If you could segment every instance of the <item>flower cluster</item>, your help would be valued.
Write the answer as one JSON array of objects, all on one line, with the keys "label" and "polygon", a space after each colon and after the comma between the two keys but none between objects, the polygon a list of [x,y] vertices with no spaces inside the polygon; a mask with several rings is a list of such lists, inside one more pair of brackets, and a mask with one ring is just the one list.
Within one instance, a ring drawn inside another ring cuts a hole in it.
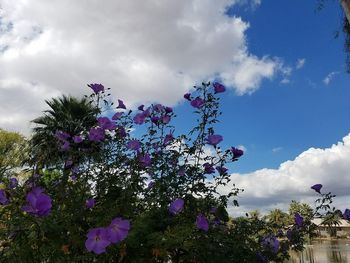
[{"label": "flower cluster", "polygon": [[44,189],[43,189],[39,187],[36,187],[32,189],[32,191],[27,194],[26,199],[26,200],[28,204],[22,207],[22,210],[33,215],[40,216],[47,216],[50,212],[52,206],[50,197],[44,193]]},{"label": "flower cluster", "polygon": [[116,218],[111,221],[109,226],[104,228],[102,227],[90,229],[87,235],[87,239],[85,242],[85,246],[88,251],[93,252],[96,254],[106,253],[106,249],[109,245],[118,243],[125,239],[128,235],[130,228],[130,224],[129,220],[127,220],[120,218]]}]

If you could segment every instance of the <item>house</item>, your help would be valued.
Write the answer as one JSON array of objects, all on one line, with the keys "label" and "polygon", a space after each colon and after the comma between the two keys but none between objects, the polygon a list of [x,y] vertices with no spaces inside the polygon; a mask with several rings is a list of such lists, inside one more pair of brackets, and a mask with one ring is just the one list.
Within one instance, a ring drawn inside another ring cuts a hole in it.
[{"label": "house", "polygon": [[311,220],[312,223],[316,225],[316,234],[321,237],[331,237],[329,236],[338,237],[350,237],[350,222],[344,219],[339,219],[337,224],[330,226],[326,224],[322,224],[324,220],[324,218],[315,218]]}]

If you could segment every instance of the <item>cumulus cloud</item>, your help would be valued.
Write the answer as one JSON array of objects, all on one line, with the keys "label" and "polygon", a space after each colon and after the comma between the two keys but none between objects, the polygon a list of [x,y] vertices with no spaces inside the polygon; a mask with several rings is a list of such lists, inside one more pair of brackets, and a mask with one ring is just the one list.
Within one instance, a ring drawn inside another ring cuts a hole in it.
[{"label": "cumulus cloud", "polygon": [[[344,137],[342,141],[335,144],[328,148],[323,149],[317,148],[311,148],[303,152],[293,160],[282,163],[278,169],[263,169],[247,174],[232,174],[231,177],[236,186],[245,190],[239,197],[241,207],[237,208],[231,207],[230,210],[231,214],[238,215],[256,209],[260,209],[263,213],[277,207],[287,210],[291,200],[296,200],[312,204],[317,197],[316,193],[309,188],[318,182],[324,185],[322,191],[326,192],[330,191],[337,196],[335,200],[335,207],[343,209],[350,206],[350,192],[349,192],[350,178],[349,174],[350,168],[350,134]],[[228,191],[224,187],[221,192]]]},{"label": "cumulus cloud", "polygon": [[300,69],[304,67],[306,60],[305,58],[300,58],[299,60],[298,58],[296,65],[296,69]]},{"label": "cumulus cloud", "polygon": [[[137,1],[107,0],[102,3],[97,1],[41,0],[0,0],[0,93],[0,127],[27,131],[27,122],[40,114],[45,107],[43,99],[62,93],[76,95],[86,93],[85,83],[103,83],[106,87],[111,87],[114,98],[122,98],[131,106],[137,104],[157,101],[168,104],[174,104],[181,98],[183,93],[195,84],[211,78],[221,78],[226,85],[233,88],[238,95],[249,94],[258,89],[263,79],[270,79],[283,68],[278,60],[268,56],[258,57],[248,51],[245,32],[250,25],[239,17],[226,15],[226,8],[235,4],[240,0],[194,0],[160,1],[155,0]],[[252,1],[258,5],[261,1]]]},{"label": "cumulus cloud", "polygon": [[334,72],[330,72],[323,80],[323,82],[325,85],[329,85],[329,84],[333,79],[335,75],[339,74],[339,72],[338,72],[332,71]]}]

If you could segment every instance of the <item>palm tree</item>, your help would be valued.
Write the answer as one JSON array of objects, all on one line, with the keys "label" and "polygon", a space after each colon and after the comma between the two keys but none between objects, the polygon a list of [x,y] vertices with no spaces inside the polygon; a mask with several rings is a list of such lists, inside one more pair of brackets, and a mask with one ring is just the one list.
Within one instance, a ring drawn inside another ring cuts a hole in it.
[{"label": "palm tree", "polygon": [[32,162],[41,166],[45,164],[49,165],[55,162],[62,154],[57,149],[57,141],[54,136],[57,131],[63,131],[71,135],[77,135],[82,131],[88,129],[96,124],[96,117],[99,112],[98,108],[85,98],[81,99],[63,95],[63,96],[44,101],[51,108],[44,111],[44,115],[37,118],[31,122],[37,126],[33,128],[33,134],[31,139],[32,153]]},{"label": "palm tree", "polygon": [[324,225],[328,226],[330,235],[332,237],[336,237],[337,235],[337,225],[338,227],[341,223],[342,213],[340,210],[336,210],[336,211],[325,216],[322,222],[322,225]]},{"label": "palm tree", "polygon": [[274,209],[273,211],[272,209],[266,217],[269,222],[275,225],[277,226],[275,227],[280,227],[288,225],[288,214],[284,212],[280,209]]}]

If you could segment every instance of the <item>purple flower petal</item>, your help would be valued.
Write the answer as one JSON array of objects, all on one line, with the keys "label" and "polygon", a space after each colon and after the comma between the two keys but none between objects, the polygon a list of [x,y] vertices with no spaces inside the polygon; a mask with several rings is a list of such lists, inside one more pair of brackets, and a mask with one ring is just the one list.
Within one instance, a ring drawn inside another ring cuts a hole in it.
[{"label": "purple flower petal", "polygon": [[118,104],[117,108],[126,109],[126,107],[123,101],[119,99],[118,100]]},{"label": "purple flower petal", "polygon": [[297,212],[294,216],[294,220],[296,225],[300,227],[302,227],[304,223],[304,218],[298,213]]},{"label": "purple flower petal", "polygon": [[195,99],[191,101],[191,104],[194,108],[198,108],[199,109],[203,107],[205,103],[206,102],[202,99],[198,97],[196,98]]},{"label": "purple flower petal", "polygon": [[88,210],[89,209],[93,208],[95,205],[95,200],[92,198],[87,200],[86,199],[85,206]]},{"label": "purple flower petal", "polygon": [[169,212],[173,215],[175,215],[182,211],[184,207],[184,200],[180,198],[178,198],[176,199],[170,203],[170,205],[168,209]]},{"label": "purple flower petal", "polygon": [[123,114],[123,112],[118,112],[114,114],[112,118],[112,120],[119,120]]},{"label": "purple flower petal", "polygon": [[2,189],[0,189],[0,204],[5,205],[9,203],[9,201],[7,197],[6,196],[6,192]]},{"label": "purple flower petal", "polygon": [[106,253],[106,247],[110,245],[111,242],[110,242],[107,230],[106,228],[96,228],[89,230],[89,231],[87,235],[88,239],[85,242],[85,246],[88,251],[93,252],[96,254]]},{"label": "purple flower petal", "polygon": [[321,185],[323,184],[316,184],[312,186],[311,185],[311,189],[315,190],[316,192],[321,193],[320,191],[323,186]]},{"label": "purple flower petal", "polygon": [[10,188],[14,188],[18,186],[18,180],[15,178],[10,178],[9,182],[10,186]]},{"label": "purple flower petal", "polygon": [[127,144],[127,147],[128,149],[136,151],[140,149],[141,145],[139,141],[135,139],[134,140],[130,140]]},{"label": "purple flower petal", "polygon": [[104,91],[104,86],[102,84],[98,84],[94,83],[96,84],[88,84],[89,87],[93,90],[95,94],[99,94],[97,93],[102,92]]},{"label": "purple flower petal", "polygon": [[207,232],[209,228],[209,224],[207,219],[203,214],[199,214],[198,216],[197,214],[196,225],[199,230],[202,230]]},{"label": "purple flower petal", "polygon": [[100,128],[101,127],[97,127],[95,128],[91,128],[89,132],[89,140],[95,142],[99,142],[103,140],[104,140],[105,136],[104,129]]},{"label": "purple flower petal", "polygon": [[185,95],[184,93],[184,98],[189,101],[191,101],[191,94],[190,93],[186,93]]},{"label": "purple flower petal", "polygon": [[97,119],[99,127],[105,130],[112,130],[116,128],[116,126],[109,118],[105,117],[100,117]]},{"label": "purple flower petal", "polygon": [[273,236],[267,236],[269,237],[265,237],[262,242],[262,245],[267,248],[271,250],[275,253],[277,253],[279,249],[279,242],[277,238]]},{"label": "purple flower petal", "polygon": [[213,85],[215,93],[216,95],[216,93],[220,93],[225,92],[226,89],[225,88],[222,84],[215,82]]},{"label": "purple flower petal", "polygon": [[211,145],[215,146],[223,140],[223,137],[221,135],[217,135],[213,134],[215,135],[209,135],[207,139],[207,143]]},{"label": "purple flower petal", "polygon": [[73,139],[74,143],[78,144],[82,142],[83,140],[83,138],[81,136],[77,135],[73,137]]},{"label": "purple flower petal", "polygon": [[233,160],[235,160],[243,155],[243,150],[233,147],[232,146],[230,150],[233,156]]},{"label": "purple flower petal", "polygon": [[127,236],[130,228],[130,224],[129,220],[125,220],[121,218],[116,218],[114,219],[113,219],[110,225],[107,229],[109,239],[112,243],[116,243],[121,241],[125,239]]},{"label": "purple flower petal", "polygon": [[343,214],[344,219],[345,219],[350,221],[350,209],[345,209],[344,213]]}]

